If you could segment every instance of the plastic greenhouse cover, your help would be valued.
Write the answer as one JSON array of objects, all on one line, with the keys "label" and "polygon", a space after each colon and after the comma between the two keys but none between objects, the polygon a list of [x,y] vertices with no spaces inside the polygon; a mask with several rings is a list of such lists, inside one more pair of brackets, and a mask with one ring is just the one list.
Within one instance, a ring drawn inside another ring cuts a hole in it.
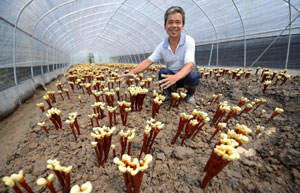
[{"label": "plastic greenhouse cover", "polygon": [[[19,63],[30,61],[29,57],[33,56],[33,61],[39,61],[57,54],[65,53],[63,57],[81,50],[96,50],[107,56],[115,56],[151,52],[166,36],[164,28],[164,13],[167,8],[173,5],[177,5],[183,7],[186,13],[186,20],[184,32],[192,36],[198,45],[231,40],[241,40],[245,38],[256,38],[277,35],[289,25],[289,5],[287,0],[163,0],[50,0],[0,0],[0,17],[14,25],[21,10],[26,6],[19,19],[17,27],[27,33],[17,32],[16,45],[20,48],[16,52],[16,58]],[[1,40],[7,43],[0,43],[0,49],[7,50],[0,55],[6,54],[12,48],[11,39],[13,35],[12,25],[1,25]],[[300,0],[291,0],[291,16],[292,20],[300,14]],[[292,23],[293,33],[299,33],[300,18]],[[26,33],[41,40],[44,44],[32,40]],[[47,56],[41,54],[38,50],[47,50]],[[49,45],[57,50],[52,51],[44,45]],[[283,33],[288,35],[288,29]],[[1,55],[1,59],[6,57]],[[31,47],[33,51],[29,51]],[[28,51],[20,51],[25,49]]]}]

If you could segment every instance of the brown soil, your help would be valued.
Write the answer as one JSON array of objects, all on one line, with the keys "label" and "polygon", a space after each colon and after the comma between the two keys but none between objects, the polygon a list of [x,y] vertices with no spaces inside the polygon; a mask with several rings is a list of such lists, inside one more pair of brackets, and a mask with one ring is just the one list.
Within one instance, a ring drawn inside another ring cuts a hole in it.
[{"label": "brown soil", "polygon": [[[165,125],[158,135],[152,150],[153,159],[143,178],[141,192],[149,193],[154,192],[272,192],[300,192],[300,142],[299,138],[300,114],[300,79],[298,75],[281,86],[270,85],[264,94],[261,87],[260,76],[251,75],[249,79],[238,81],[226,77],[224,84],[217,82],[212,78],[202,79],[195,96],[198,103],[194,106],[183,102],[179,107],[168,111],[168,103],[162,105],[156,120],[163,122]],[[95,101],[94,95],[82,94],[81,90],[77,90],[73,94],[70,88],[71,100],[62,100],[58,94],[55,98],[59,101],[53,105],[61,110],[62,121],[66,120],[71,112],[78,112],[78,119],[82,134],[75,140],[67,124],[63,121],[63,130],[57,131],[54,126],[35,104],[43,101],[42,96],[46,91],[37,90],[33,97],[20,107],[10,116],[0,122],[0,142],[1,146],[0,163],[0,177],[24,170],[26,182],[33,188],[34,192],[49,192],[43,187],[38,187],[35,182],[40,177],[45,177],[52,172],[46,169],[46,160],[51,159],[57,159],[65,166],[72,165],[71,180],[71,185],[80,184],[90,180],[93,185],[93,192],[126,192],[122,176],[116,165],[112,163],[112,151],[104,169],[97,167],[97,161],[95,153],[90,143],[92,139],[90,135],[92,130],[88,116],[93,113],[91,106]],[[242,145],[240,160],[234,161],[224,168],[217,177],[213,178],[206,189],[202,190],[200,185],[205,175],[203,169],[212,151],[214,144],[219,139],[220,133],[209,144],[208,140],[213,133],[215,129],[207,123],[193,141],[189,139],[181,146],[182,134],[173,146],[170,143],[177,130],[180,112],[191,113],[194,108],[208,113],[211,120],[216,110],[217,104],[213,105],[207,104],[212,95],[219,93],[224,94],[219,101],[227,101],[230,106],[236,105],[242,96],[246,97],[252,101],[256,98],[265,97],[268,101],[256,111],[233,117],[228,123],[224,130],[233,129],[236,123],[245,124],[254,131],[249,136],[249,142]],[[152,101],[152,90],[157,87],[153,85],[145,99],[142,111],[129,113],[128,120],[128,128],[136,128],[136,135],[133,141],[132,152],[133,157],[137,157],[142,144],[144,126],[151,115]],[[118,111],[117,112],[117,129],[113,136],[113,144],[116,144],[117,155],[120,151],[120,146],[118,132],[123,129]],[[267,125],[263,123],[271,115],[276,106],[286,110]],[[259,137],[255,138],[255,129],[257,125],[262,125],[267,128]],[[40,128],[36,123],[45,121],[49,129],[49,135]],[[0,192],[14,192],[1,182]],[[261,119],[255,116],[262,108],[267,111]],[[46,86],[48,90],[56,90],[55,81]],[[108,125],[108,115],[100,121],[101,126]],[[61,189],[56,178],[54,182],[57,190]],[[205,105],[200,104],[200,97],[205,99]],[[82,97],[83,104],[79,104],[78,95]],[[65,78],[60,77],[61,82],[65,83]],[[144,76],[152,75],[148,71]]]}]

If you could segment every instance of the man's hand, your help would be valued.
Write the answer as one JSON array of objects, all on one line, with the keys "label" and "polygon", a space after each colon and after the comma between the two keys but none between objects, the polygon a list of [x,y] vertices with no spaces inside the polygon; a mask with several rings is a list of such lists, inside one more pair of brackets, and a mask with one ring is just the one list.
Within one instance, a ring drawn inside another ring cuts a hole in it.
[{"label": "man's hand", "polygon": [[164,89],[166,89],[171,86],[177,82],[177,76],[175,75],[168,75],[162,74],[161,77],[165,78],[159,81],[159,85]]},{"label": "man's hand", "polygon": [[136,77],[137,76],[133,73],[129,73],[131,72],[128,73],[121,76],[121,83],[124,84],[128,81],[127,80],[131,79],[131,78],[135,79]]}]

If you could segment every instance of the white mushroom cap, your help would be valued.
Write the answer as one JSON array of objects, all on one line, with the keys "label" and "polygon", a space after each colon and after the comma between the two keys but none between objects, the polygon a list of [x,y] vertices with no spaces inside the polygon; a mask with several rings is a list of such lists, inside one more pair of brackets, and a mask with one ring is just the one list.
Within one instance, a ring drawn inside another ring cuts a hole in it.
[{"label": "white mushroom cap", "polygon": [[40,178],[36,181],[37,185],[42,186],[43,186],[47,184],[47,180],[44,178]]},{"label": "white mushroom cap", "polygon": [[13,187],[15,184],[14,180],[10,177],[6,176],[2,178],[2,180],[5,184],[6,185],[10,187]]}]

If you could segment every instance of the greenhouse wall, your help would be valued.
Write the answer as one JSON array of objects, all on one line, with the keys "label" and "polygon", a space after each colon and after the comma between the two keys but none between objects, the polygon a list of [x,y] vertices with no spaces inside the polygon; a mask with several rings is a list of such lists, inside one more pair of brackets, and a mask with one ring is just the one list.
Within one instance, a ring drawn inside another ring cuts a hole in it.
[{"label": "greenhouse wall", "polygon": [[[258,57],[270,44],[275,38],[276,40],[274,43],[262,56],[253,66],[254,67],[258,66],[270,68],[285,68],[287,52],[288,40],[289,36],[282,36],[277,38],[275,37],[270,37],[250,39],[246,41],[247,46],[246,49],[246,67],[249,67]],[[237,40],[239,41],[222,42],[218,43],[218,66],[226,66],[230,67],[234,66],[239,67],[244,67],[244,40]],[[300,65],[300,59],[299,55],[300,51],[300,34],[295,34],[291,36],[291,40],[288,64],[288,69],[299,69]],[[196,46],[195,54],[196,62],[197,66],[205,66],[209,65],[209,60],[212,47],[212,44],[208,44],[206,45],[200,45]],[[128,56],[112,57],[111,60],[115,62],[124,63],[138,63],[148,57],[152,53],[144,53],[146,54],[132,55]],[[211,58],[210,65],[215,67],[217,64],[217,44],[214,42]],[[161,60],[159,63],[163,63]]]},{"label": "greenhouse wall", "polygon": [[[64,66],[48,73],[41,75],[34,76],[33,78],[28,79],[21,82],[17,85],[13,86],[10,86],[10,87],[0,91],[0,119],[1,119],[7,116],[15,110],[20,104],[21,103],[30,98],[38,87],[43,87],[44,89],[45,84],[46,84],[55,79],[60,75],[66,72],[66,71],[68,67],[67,65],[62,65],[60,66]],[[0,74],[5,74],[8,69],[9,68],[4,69],[0,68]],[[1,88],[4,88],[5,82],[2,82],[3,79],[1,79]],[[11,68],[9,72],[13,71]]]}]

